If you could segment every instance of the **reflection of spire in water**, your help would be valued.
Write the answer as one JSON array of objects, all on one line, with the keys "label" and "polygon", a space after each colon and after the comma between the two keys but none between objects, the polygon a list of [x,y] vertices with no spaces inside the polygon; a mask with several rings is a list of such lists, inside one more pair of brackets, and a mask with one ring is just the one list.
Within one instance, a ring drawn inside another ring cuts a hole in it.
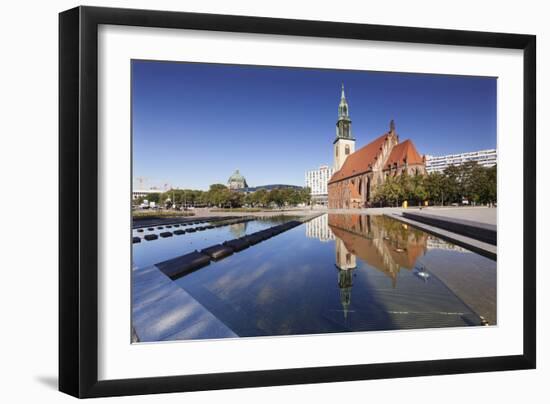
[{"label": "reflection of spire in water", "polygon": [[340,291],[340,301],[343,308],[344,314],[344,319],[347,320],[349,309],[351,302],[351,294],[353,283],[353,274],[354,268],[348,269],[338,269],[338,284]]},{"label": "reflection of spire in water", "polygon": [[247,222],[241,222],[243,223],[238,223],[230,225],[229,228],[230,232],[232,233],[235,238],[239,238],[243,236],[246,232],[247,224]]},{"label": "reflection of spire in water", "polygon": [[351,303],[351,295],[353,271],[356,267],[356,257],[353,253],[349,251],[344,243],[341,239],[337,238],[335,243],[336,255],[336,266],[338,270],[338,284],[340,291],[340,299],[344,312],[344,319],[347,320],[347,316],[349,311],[349,307]]}]

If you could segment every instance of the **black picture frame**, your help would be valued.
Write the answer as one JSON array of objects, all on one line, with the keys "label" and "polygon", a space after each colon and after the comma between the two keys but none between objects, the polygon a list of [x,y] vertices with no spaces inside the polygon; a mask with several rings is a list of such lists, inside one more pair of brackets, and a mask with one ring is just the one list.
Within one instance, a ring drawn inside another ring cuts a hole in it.
[{"label": "black picture frame", "polygon": [[[494,371],[536,368],[536,94],[536,37],[532,35],[480,32],[284,19],[111,8],[78,7],[59,14],[59,287],[59,390],[80,398],[283,385]],[[98,28],[99,24],[168,28],[349,39],[516,49],[522,50],[524,63],[523,121],[523,221],[523,351],[521,355],[324,367],[304,368],[98,381],[98,166]]]}]

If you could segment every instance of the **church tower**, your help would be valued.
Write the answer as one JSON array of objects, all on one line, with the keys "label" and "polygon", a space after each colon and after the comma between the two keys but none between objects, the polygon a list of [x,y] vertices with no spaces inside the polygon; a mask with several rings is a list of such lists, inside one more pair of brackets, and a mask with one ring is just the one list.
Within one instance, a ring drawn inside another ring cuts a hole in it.
[{"label": "church tower", "polygon": [[347,157],[355,151],[355,140],[352,135],[351,126],[351,120],[349,114],[349,109],[344,90],[344,85],[342,84],[340,103],[338,109],[338,120],[336,124],[336,137],[333,143],[334,147],[334,172],[340,170]]}]

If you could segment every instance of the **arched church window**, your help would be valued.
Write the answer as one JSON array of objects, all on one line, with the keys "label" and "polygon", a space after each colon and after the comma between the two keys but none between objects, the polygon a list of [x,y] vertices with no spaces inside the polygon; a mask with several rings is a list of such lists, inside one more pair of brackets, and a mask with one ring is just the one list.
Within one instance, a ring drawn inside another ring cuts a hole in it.
[{"label": "arched church window", "polygon": [[350,154],[350,149],[349,145],[346,145],[345,148],[345,154],[348,155]]},{"label": "arched church window", "polygon": [[336,156],[338,156],[338,150],[339,152],[338,148],[339,150],[338,146],[336,146],[335,153]]},{"label": "arched church window", "polygon": [[359,195],[362,195],[362,187],[363,189],[362,185],[363,181],[359,181],[358,188]]}]

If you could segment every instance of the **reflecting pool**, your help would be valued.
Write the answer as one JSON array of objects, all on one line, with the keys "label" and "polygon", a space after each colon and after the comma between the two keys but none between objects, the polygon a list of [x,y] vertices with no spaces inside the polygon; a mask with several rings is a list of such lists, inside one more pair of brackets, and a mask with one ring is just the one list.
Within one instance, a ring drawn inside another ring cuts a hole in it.
[{"label": "reflecting pool", "polygon": [[[176,280],[178,285],[239,336],[310,334],[334,332],[488,325],[496,325],[496,262],[471,252],[387,217],[349,214],[325,214],[301,225]],[[149,265],[178,255],[169,243],[177,243],[182,255],[192,249],[205,247],[235,237],[226,227],[134,245],[134,265]],[[266,221],[249,221],[240,235],[273,225]],[[183,241],[190,236],[188,245]]]},{"label": "reflecting pool", "polygon": [[[182,235],[174,235],[170,237],[148,241],[143,239],[140,243],[133,244],[132,249],[132,258],[134,267],[143,267],[156,264],[163,261],[217,244],[268,228],[285,221],[294,219],[293,217],[272,216],[274,217],[260,218],[253,221],[237,223],[212,229],[186,233]],[[173,232],[178,229],[187,230],[191,228],[203,227],[209,223],[202,223],[182,226],[180,223],[177,227],[165,224],[158,226],[148,227],[132,230],[132,236],[142,237],[148,234],[154,234],[159,235],[163,232]]]}]

